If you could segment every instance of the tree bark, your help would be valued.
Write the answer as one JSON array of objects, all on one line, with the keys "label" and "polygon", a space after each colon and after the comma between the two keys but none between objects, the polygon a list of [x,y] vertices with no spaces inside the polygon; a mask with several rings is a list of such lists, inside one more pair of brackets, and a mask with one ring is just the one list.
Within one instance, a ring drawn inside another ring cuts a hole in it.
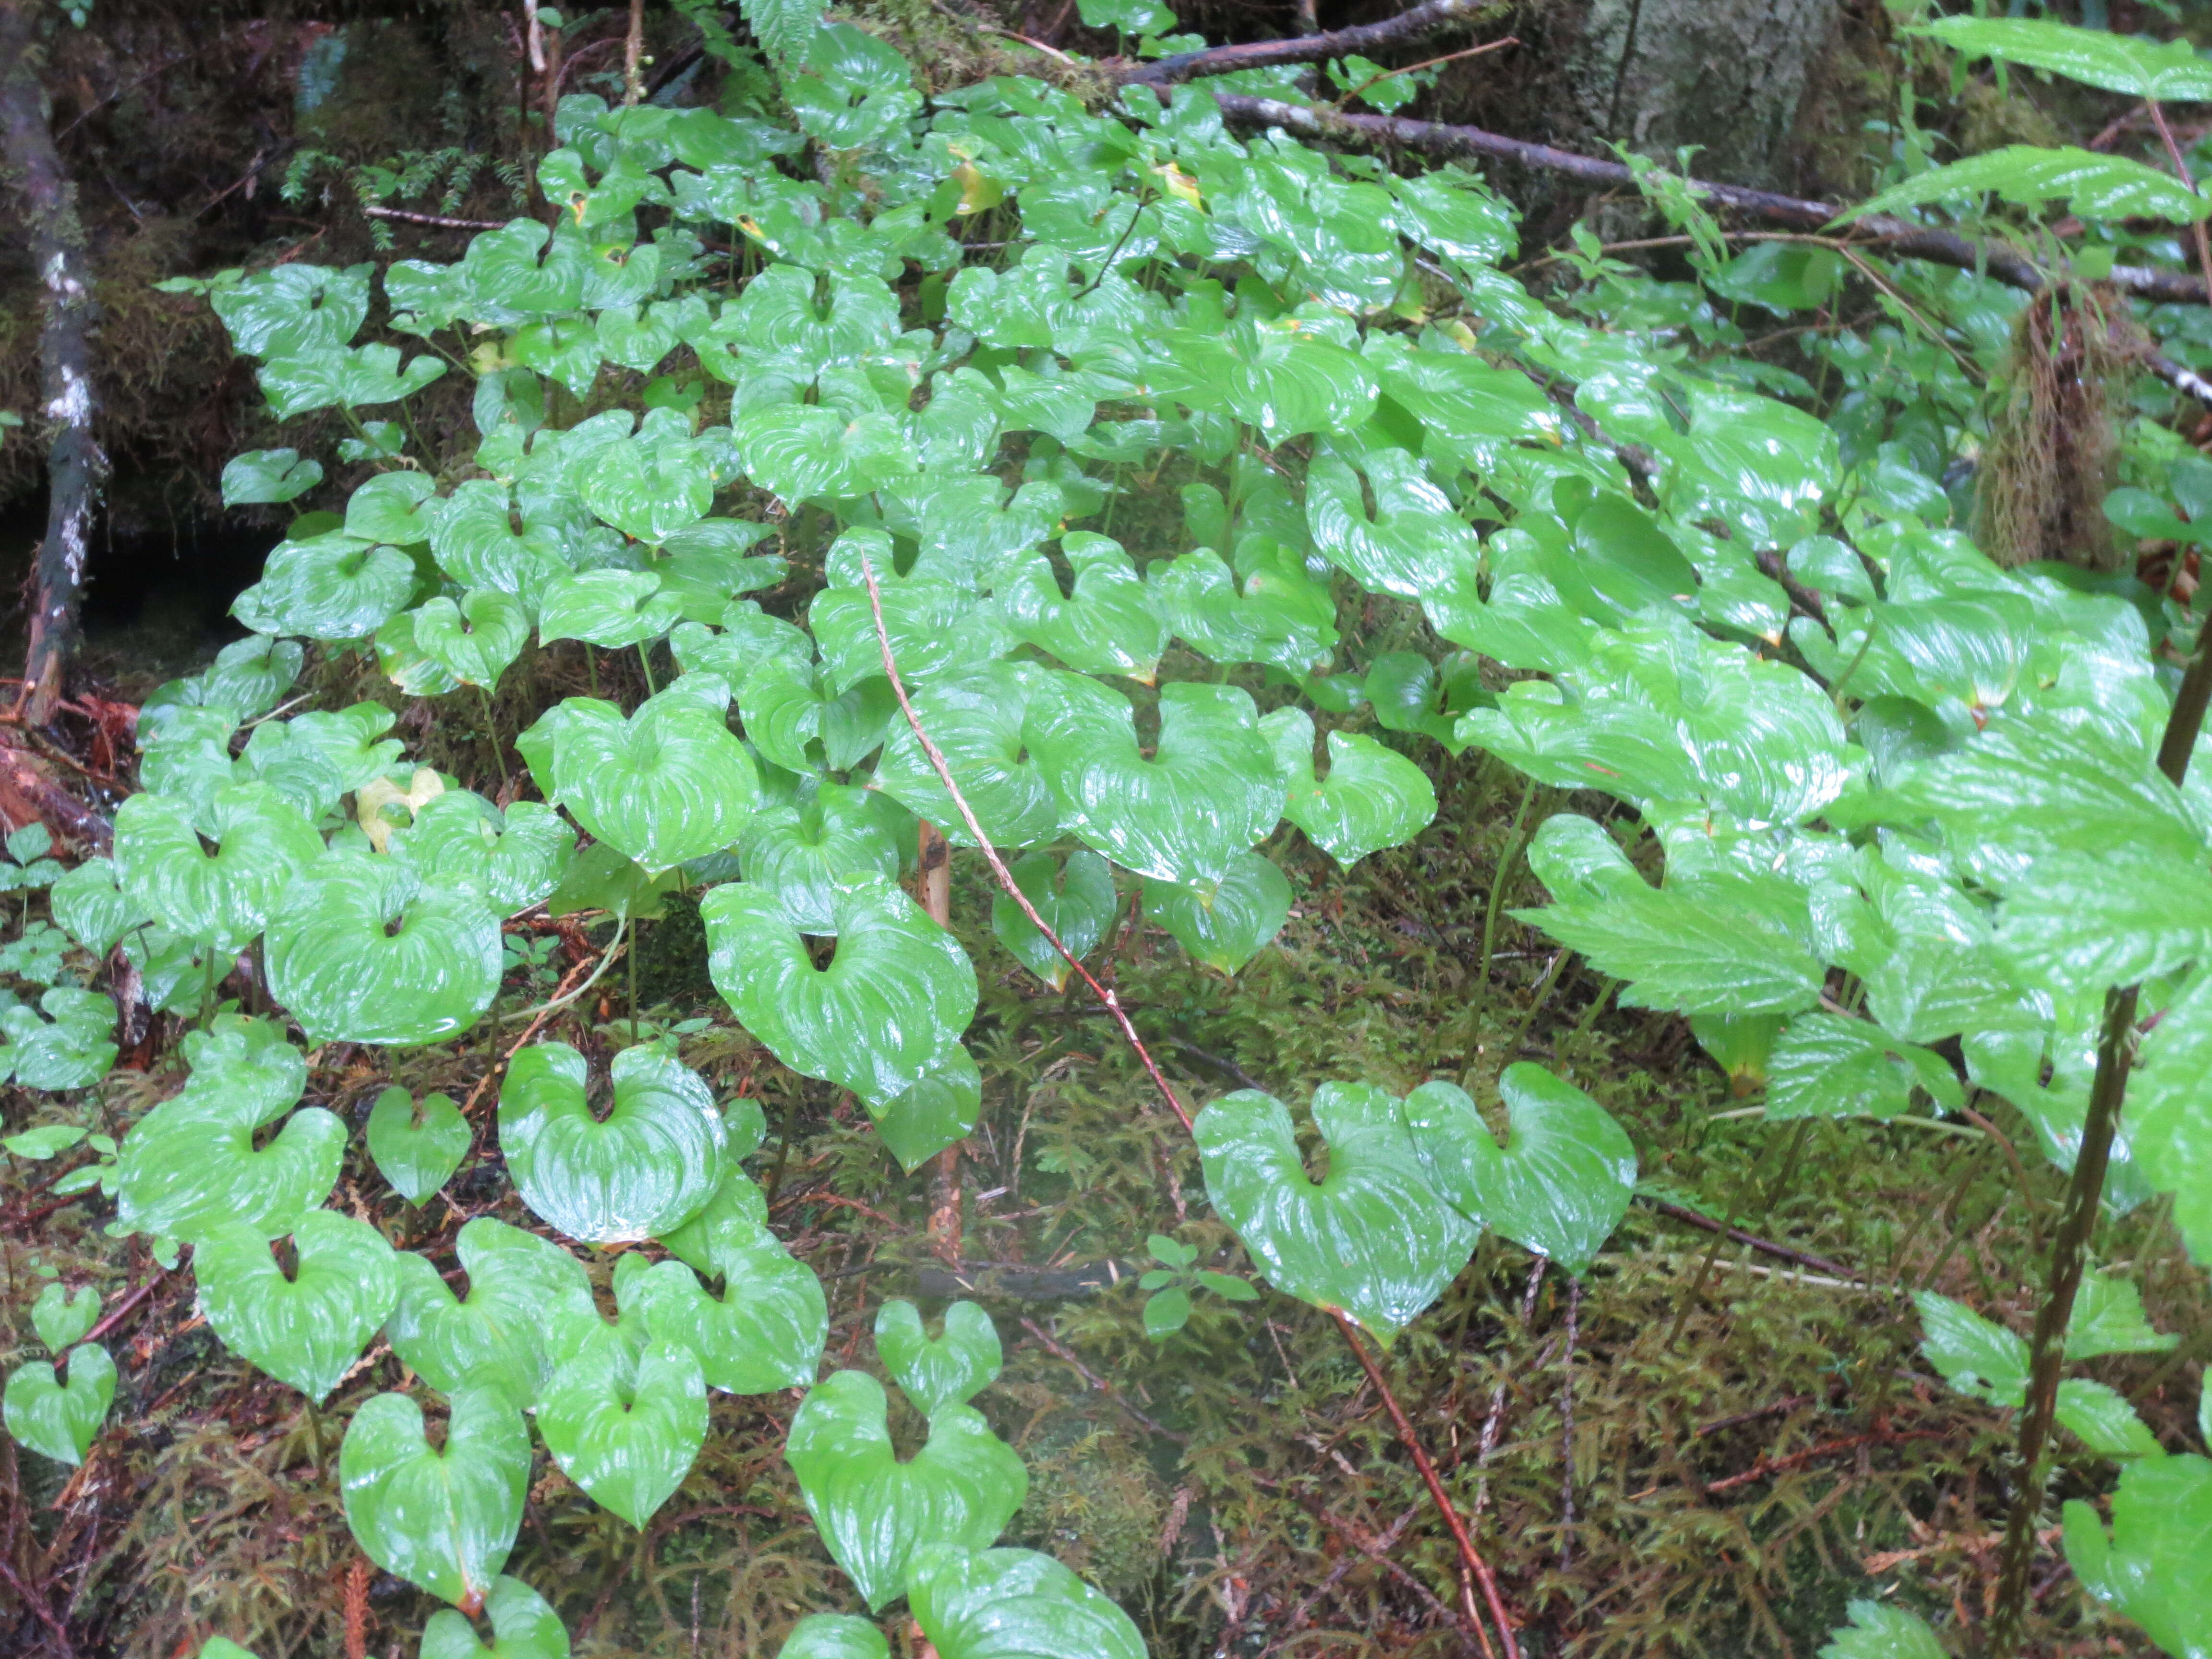
[{"label": "tree bark", "polygon": [[41,285],[44,315],[40,342],[42,412],[48,424],[49,511],[46,534],[38,553],[24,682],[24,715],[33,725],[44,725],[65,694],[65,681],[76,644],[90,528],[106,465],[92,430],[95,407],[91,371],[91,334],[97,316],[83,228],[76,210],[76,196],[55,146],[34,47],[41,8],[35,0],[0,0],[0,144],[22,202],[29,251]]}]

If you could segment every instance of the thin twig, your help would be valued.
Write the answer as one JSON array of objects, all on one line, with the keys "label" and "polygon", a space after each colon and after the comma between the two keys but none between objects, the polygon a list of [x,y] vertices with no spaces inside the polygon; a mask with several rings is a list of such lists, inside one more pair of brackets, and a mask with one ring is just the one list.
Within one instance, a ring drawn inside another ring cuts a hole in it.
[{"label": "thin twig", "polygon": [[1197,77],[1262,67],[1310,63],[1353,55],[1370,56],[1458,24],[1480,22],[1492,9],[1489,0],[1432,0],[1381,21],[1276,40],[1244,43],[1170,55],[1146,64],[1128,65],[1118,70],[1121,81],[1170,85]]},{"label": "thin twig", "polygon": [[484,230],[503,228],[503,222],[453,217],[364,204],[361,210],[367,216],[398,221],[441,228]]},{"label": "thin twig", "polygon": [[[1400,1440],[1413,1459],[1438,1511],[1451,1533],[1464,1570],[1480,1589],[1492,1620],[1498,1626],[1506,1659],[1520,1659],[1518,1647],[1492,1570],[1474,1546],[1434,1466],[1421,1445],[1413,1425],[1372,1356],[1359,1336],[1355,1322],[1342,1310],[1331,1308],[1328,1310],[1389,1412]],[[1479,1620],[1474,1623],[1475,1632],[1486,1657],[1493,1653],[1486,1634]]]},{"label": "thin twig", "polygon": [[[488,1068],[462,1106],[463,1116],[472,1115],[488,1089],[520,1048],[532,1040],[552,1014],[596,981],[597,974],[570,994],[564,996],[569,983],[591,963],[580,962],[556,987],[554,999],[535,1011],[537,1017],[495,1066]],[[615,948],[611,941],[608,951],[596,958],[602,972]]]},{"label": "thin twig", "polygon": [[908,694],[888,636],[878,580],[865,548],[860,556],[884,669],[907,722],[952,800],[971,836],[988,864],[1000,886],[1111,1014],[1164,1100],[1187,1131],[1193,1131],[1193,1120],[1133,1027],[1114,991],[1102,985],[1068,948],[1016,883],[952,776],[946,758],[923,726]]},{"label": "thin twig", "polygon": [[1025,1316],[1019,1320],[1023,1328],[1047,1351],[1073,1368],[1095,1390],[1101,1393],[1150,1431],[1173,1443],[1188,1445],[1190,1436],[1166,1428],[1132,1404],[1113,1384],[1091,1370],[1079,1357]]},{"label": "thin twig", "polygon": [[1727,1225],[1698,1212],[1639,1193],[1635,1197],[1664,1216],[1713,1233],[1724,1233],[1726,1237],[1761,1253],[1851,1282],[1863,1282],[1850,1269],[1824,1257],[1770,1241],[1733,1225]]}]

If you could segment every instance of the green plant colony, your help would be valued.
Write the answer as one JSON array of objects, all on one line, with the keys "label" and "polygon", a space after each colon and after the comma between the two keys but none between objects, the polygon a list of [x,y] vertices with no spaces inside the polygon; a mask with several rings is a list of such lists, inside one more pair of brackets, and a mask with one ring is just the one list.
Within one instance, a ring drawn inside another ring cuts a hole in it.
[{"label": "green plant colony", "polygon": [[[809,21],[779,39],[789,119],[567,98],[538,181],[558,217],[481,233],[457,262],[329,270],[297,263],[204,285],[281,417],[343,410],[343,460],[370,468],[342,510],[302,516],[235,609],[254,634],[144,707],[141,793],[116,815],[113,854],[59,872],[33,832],[9,843],[11,885],[47,885],[59,927],[98,955],[120,945],[155,1006],[192,1017],[186,1085],[55,1189],[100,1188],[167,1261],[186,1245],[207,1320],[234,1352],[319,1402],[380,1332],[420,1384],[368,1401],[337,1452],[346,1517],[369,1558],[453,1604],[422,1635],[426,1656],[566,1654],[558,1618],[501,1566],[518,1529],[534,1433],[591,1498],[640,1527],[683,1481],[706,1432],[708,1392],[804,1389],[787,1451],[823,1539],[872,1615],[901,1598],[942,1659],[1011,1653],[1137,1659],[1131,1620],[1049,1557],[992,1546],[1024,1494],[1022,1462],[968,1401],[1000,1366],[990,1318],[958,1304],[933,1340],[910,1304],[884,1305],[877,1350],[930,1433],[902,1462],[870,1374],[822,1379],[823,1292],[775,1237],[744,1158],[763,1138],[758,1106],[715,1096],[664,1033],[617,1052],[605,1079],[559,1041],[520,1047],[496,1088],[498,1149],[543,1234],[478,1218],[460,1231],[461,1289],[329,1199],[348,1131],[302,1097],[311,1044],[452,1044],[484,1021],[502,982],[502,921],[545,901],[629,921],[678,882],[699,896],[714,983],[743,1027],[794,1071],[852,1091],[910,1170],[974,1123],[975,966],[897,884],[921,820],[1018,854],[1009,884],[1080,958],[1127,892],[1195,957],[1233,975],[1283,924],[1289,888],[1258,847],[1286,820],[1346,865],[1421,831],[1437,798],[1406,750],[1475,745],[1541,785],[1613,796],[1626,812],[1549,817],[1528,852],[1553,901],[1529,918],[1614,980],[1625,1005],[1677,1011],[1776,1119],[1960,1107],[1947,1038],[2066,1169],[2134,1067],[2095,1210],[2166,1194],[2191,1250],[2212,1260],[2212,795],[2179,666],[2197,655],[2201,610],[2060,565],[2001,568],[1950,525],[1941,465],[1979,395],[1929,315],[1996,349],[2022,301],[1972,275],[1873,265],[1896,309],[1876,331],[1807,337],[1850,390],[1832,425],[1783,400],[1811,387],[1753,361],[1698,284],[1652,283],[1583,246],[1577,297],[1555,310],[1506,273],[1513,217],[1471,171],[1419,173],[1225,128],[1207,91],[1128,87],[1107,110],[1021,78],[922,100],[898,53],[853,27]],[[1196,1114],[1207,1197],[1276,1291],[1341,1312],[1384,1343],[1438,1297],[1486,1227],[1578,1273],[1619,1221],[1636,1175],[1627,1136],[1572,1083],[1523,1063],[1504,1072],[1504,1141],[1458,1086],[1325,1085],[1310,1103],[1328,1172],[1309,1179],[1285,1103],[1248,1090]],[[2084,1584],[2174,1655],[2207,1651],[2212,1462],[2160,1445],[2117,1394],[2081,1379],[2057,1390],[2057,1424],[2124,1468],[2110,1517],[2069,1504],[2063,1545]],[[382,706],[295,711],[305,644],[369,651],[406,693],[482,708],[532,636],[659,659],[665,679],[635,708],[571,697],[514,738],[528,771],[501,806],[407,760]],[[1919,173],[1879,206],[1998,192],[2098,216],[2202,223],[2212,200],[2140,162],[2032,150]],[[9,1378],[5,1422],[21,1443],[66,1463],[85,1455],[114,1387],[93,1295],[52,1287],[33,1316],[52,1357]],[[2212,68],[2190,52],[2025,22],[1948,23],[1952,46],[2146,95],[2212,100]],[[5,1012],[5,1066],[27,1088],[86,1089],[114,1060],[107,998],[63,984]],[[1844,267],[1820,246],[1768,242],[1730,260],[1679,179],[1653,193],[1697,232],[1706,289],[1781,313],[1820,303]],[[368,1121],[376,1166],[411,1201],[453,1176],[473,1131],[453,1101],[390,1091]],[[1928,1352],[1956,1386],[2018,1406],[2039,1356],[1968,1308],[1927,1299]],[[1370,594],[1408,600],[1461,655],[1337,671],[1340,605]],[[435,477],[413,447],[406,400],[448,374],[475,376],[473,465]],[[2072,1308],[2065,1357],[2159,1346],[2130,1286],[2093,1273]],[[1179,483],[1188,544],[1142,562],[1111,535],[1116,501]],[[2139,483],[2114,509],[2196,538],[2163,483],[2181,441],[2149,422],[2130,429]],[[283,448],[239,456],[223,480],[232,502],[287,502],[322,480],[320,462]],[[1148,1327],[1173,1331],[1196,1291],[1250,1294],[1157,1237]],[[1835,1653],[1936,1652],[1910,1614],[1863,1604]],[[886,1654],[867,1618],[817,1615],[789,1638],[793,1659]],[[1057,986],[1070,966],[1009,891],[992,919],[1012,955]],[[618,1247],[611,1322],[565,1245]],[[276,1006],[250,1015],[215,999],[242,958]],[[12,971],[54,981],[60,936],[10,946]],[[814,550],[799,621],[759,605]],[[63,1122],[8,1143],[50,1158],[88,1139]],[[970,250],[953,233],[981,213],[1007,240]]]}]

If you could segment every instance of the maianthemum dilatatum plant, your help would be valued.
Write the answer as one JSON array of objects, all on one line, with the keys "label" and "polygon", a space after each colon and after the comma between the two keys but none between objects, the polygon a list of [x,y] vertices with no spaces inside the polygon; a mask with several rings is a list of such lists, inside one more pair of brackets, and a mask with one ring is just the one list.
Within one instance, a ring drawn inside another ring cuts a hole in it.
[{"label": "maianthemum dilatatum plant", "polygon": [[[2010,1100],[2076,1185],[2036,1345],[1931,1300],[1929,1353],[1947,1376],[2027,1416],[2021,1508],[2032,1542],[2051,1425],[2127,1462],[2112,1522],[2069,1507],[2065,1547],[2087,1585],[2177,1655],[2205,1650],[2202,1610],[2212,1462],[2161,1447],[2116,1395],[2057,1382],[2060,1358],[2158,1345],[2125,1284],[2081,1273],[2096,1208],[2163,1195],[2197,1259],[2212,1253],[2212,784],[2192,755],[2208,678],[2197,611],[2053,566],[1996,567],[1895,442],[1857,442],[1661,326],[1549,307],[1506,273],[1514,218],[1470,170],[1412,173],[1224,125],[1206,89],[1130,87],[1104,108],[1007,77],[924,100],[889,46],[833,21],[780,32],[784,115],[565,99],[538,180],[551,212],[479,234],[452,264],[278,268],[202,284],[282,417],[339,410],[353,490],[297,520],[235,611],[253,635],[145,705],[140,793],[116,814],[114,850],[52,883],[56,922],[97,955],[119,947],[154,1006],[192,1018],[186,1085],[71,1179],[114,1200],[113,1230],[190,1248],[203,1310],[230,1348],[318,1403],[380,1334],[416,1381],[330,1426],[347,1520],[371,1559],[453,1604],[422,1632],[424,1654],[566,1653],[552,1608],[501,1570],[520,1525],[533,1436],[592,1500],[641,1528],[681,1485],[708,1431],[708,1394],[805,1389],[787,1449],[811,1516],[866,1610],[801,1623],[787,1656],[882,1656],[897,1601],[943,1659],[1140,1653],[1127,1615],[1050,1557],[993,1547],[1024,1494],[1023,1464],[969,1401],[1000,1365],[989,1316],[957,1304],[933,1340],[912,1307],[884,1306],[877,1350],[929,1433],[902,1461],[872,1375],[821,1370],[826,1302],[742,1164],[764,1132],[750,1100],[719,1097],[666,1032],[594,1061],[550,1036],[518,1047],[483,1103],[386,1095],[366,1127],[377,1168],[411,1202],[438,1191],[488,1129],[540,1231],[477,1218],[459,1231],[460,1285],[330,1202],[349,1130],[302,1097],[310,1047],[476,1042],[509,965],[502,928],[549,898],[629,924],[675,885],[697,896],[714,981],[738,1022],[790,1069],[852,1091],[911,1171],[975,1124],[976,965],[899,883],[927,823],[993,861],[994,933],[1019,963],[1062,986],[1133,900],[1198,960],[1234,975],[1283,926],[1290,888],[1261,848],[1285,822],[1344,864],[1417,836],[1437,810],[1422,745],[1477,746],[1536,784],[1613,796],[1618,816],[1550,816],[1528,851],[1553,900],[1529,917],[1645,1007],[1676,1011],[1778,1120],[1959,1109],[1969,1085]],[[1503,1140],[1457,1082],[1324,1085],[1304,1106],[1328,1151],[1325,1180],[1308,1176],[1291,1104],[1245,1090],[1190,1116],[1209,1198],[1269,1286],[1335,1314],[1364,1361],[1435,1303],[1486,1229],[1580,1273],[1619,1223],[1638,1173],[1626,1134],[1568,1078],[1518,1063],[1499,1079]],[[639,653],[653,690],[637,707],[570,697],[513,738],[524,766],[496,803],[410,759],[386,708],[296,706],[306,648],[367,653],[408,694],[483,716],[531,643]],[[54,1358],[9,1379],[7,1426],[46,1455],[82,1458],[114,1387],[91,1307],[54,1292],[35,1316]],[[29,1087],[82,1088],[113,1061],[107,1024],[66,985],[6,1010],[4,1062]],[[1340,668],[1340,606],[1370,594],[1406,601],[1460,654]],[[1960,50],[2081,75],[2081,32],[1988,22],[1947,37]],[[277,448],[230,463],[229,501],[285,503],[324,488],[325,459]],[[465,374],[480,441],[457,463],[422,451],[408,400]],[[2201,222],[2207,198],[2145,167],[2076,210]],[[1820,274],[1756,248],[1705,279],[1786,310]],[[2087,175],[1993,173],[1920,174],[1888,207],[1971,191],[2065,196]],[[1184,534],[1171,550],[1115,540],[1115,504],[1177,480]],[[1910,1614],[1866,1607],[1832,1651],[1854,1656],[1936,1650]],[[1170,1249],[1153,1283],[1164,1336],[1196,1288],[1240,1294]],[[577,1250],[614,1250],[615,1320],[598,1308]],[[2204,70],[2118,58],[2147,97]],[[251,1014],[217,1000],[241,961],[262,1001]],[[82,1137],[64,1126],[8,1143],[50,1158]],[[960,240],[988,212],[1005,240]]]}]

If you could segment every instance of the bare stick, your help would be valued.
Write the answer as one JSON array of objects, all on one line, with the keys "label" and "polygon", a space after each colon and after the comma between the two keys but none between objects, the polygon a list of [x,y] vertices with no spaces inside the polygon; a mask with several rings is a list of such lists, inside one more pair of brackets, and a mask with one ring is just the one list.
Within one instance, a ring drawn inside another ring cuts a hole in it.
[{"label": "bare stick", "polygon": [[1478,22],[1490,9],[1487,0],[1431,0],[1427,3],[1378,22],[1280,40],[1212,47],[1170,56],[1121,70],[1121,78],[1127,82],[1169,85],[1199,76],[1261,67],[1310,63],[1347,55],[1367,55],[1402,45],[1457,24]]},{"label": "bare stick", "polygon": [[499,229],[504,222],[453,217],[375,205],[365,205],[361,209],[364,216],[449,229]]},{"label": "bare stick", "polygon": [[[1358,1335],[1356,1323],[1342,1310],[1330,1307],[1328,1310],[1392,1419],[1398,1437],[1411,1455],[1438,1511],[1452,1534],[1464,1569],[1480,1587],[1493,1621],[1497,1624],[1507,1659],[1520,1659],[1517,1645],[1492,1571],[1476,1549],[1434,1466],[1423,1448],[1409,1419],[1376,1364]],[[1479,1621],[1474,1627],[1486,1656],[1493,1650]]]},{"label": "bare stick", "polygon": [[1193,1120],[1134,1029],[1114,991],[1102,985],[1069,950],[1017,884],[953,779],[945,757],[919,720],[900,674],[888,636],[878,579],[868,554],[862,549],[860,558],[884,666],[906,720],[1002,890],[1081,979],[1114,1018],[1162,1096],[1187,1131],[1193,1129]]}]

